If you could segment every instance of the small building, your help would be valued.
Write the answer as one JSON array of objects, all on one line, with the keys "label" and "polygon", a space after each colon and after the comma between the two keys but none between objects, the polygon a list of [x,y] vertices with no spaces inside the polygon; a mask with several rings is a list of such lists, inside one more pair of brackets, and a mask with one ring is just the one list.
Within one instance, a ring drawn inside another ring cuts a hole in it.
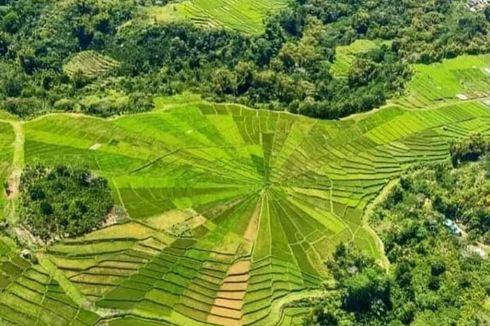
[{"label": "small building", "polygon": [[446,228],[448,229],[450,233],[457,236],[461,236],[462,235],[462,231],[460,227],[452,220],[448,219],[445,219],[443,223]]}]

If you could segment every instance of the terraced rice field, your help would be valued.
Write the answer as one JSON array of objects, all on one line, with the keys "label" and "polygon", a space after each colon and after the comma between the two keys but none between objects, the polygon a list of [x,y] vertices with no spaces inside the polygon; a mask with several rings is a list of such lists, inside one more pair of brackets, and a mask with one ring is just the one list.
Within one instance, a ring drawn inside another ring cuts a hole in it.
[{"label": "terraced rice field", "polygon": [[87,77],[92,78],[102,75],[119,66],[119,63],[113,59],[98,53],[94,51],[85,51],[77,54],[72,58],[64,65],[63,70],[71,77],[78,73],[79,73]]},{"label": "terraced rice field", "polygon": [[374,49],[378,48],[378,44],[370,40],[359,39],[347,46],[340,46],[336,48],[335,60],[331,68],[333,74],[338,77],[347,77],[348,73],[353,61],[355,60],[356,56],[360,55]]},{"label": "terraced rice field", "polygon": [[428,106],[453,100],[467,100],[483,98],[490,96],[490,55],[482,55],[480,56],[463,56],[453,59],[443,61],[445,62],[429,65],[415,65],[415,76],[408,86],[407,95],[395,103],[411,108],[423,108]]},{"label": "terraced rice field", "polygon": [[[118,205],[126,211],[129,218],[79,238],[63,240],[39,253],[40,265],[21,260],[6,239],[0,239],[0,322],[60,325],[106,324],[113,325],[158,325],[167,324],[190,325],[246,325],[297,324],[304,310],[286,309],[282,317],[280,307],[288,301],[309,295],[314,296],[330,277],[323,264],[337,244],[344,240],[352,242],[377,259],[383,260],[377,237],[363,219],[363,210],[386,184],[416,162],[445,160],[448,156],[448,142],[471,132],[480,132],[490,138],[490,107],[484,99],[450,102],[416,110],[394,105],[370,114],[340,121],[319,121],[282,112],[253,110],[237,105],[207,103],[194,98],[189,103],[181,98],[175,102],[168,99],[159,99],[160,110],[108,120],[72,114],[55,114],[22,123],[23,155],[26,164],[83,164],[109,179]],[[13,140],[14,131],[7,125],[0,132],[7,145]]]},{"label": "terraced rice field", "polygon": [[8,239],[0,236],[0,325],[7,325],[13,324],[22,325],[94,325],[100,318],[97,314],[86,310],[77,305],[64,291],[58,282],[54,280],[47,270],[40,265],[34,265],[19,257],[18,253],[12,249],[15,245]]},{"label": "terraced rice field", "polygon": [[262,32],[264,27],[263,21],[269,13],[274,12],[286,7],[288,0],[271,0],[267,1],[253,0],[188,0],[180,3],[168,5],[163,7],[153,7],[148,11],[149,15],[158,21],[162,21],[166,22],[174,20],[187,19],[199,26],[208,27],[221,27],[228,28],[251,34],[257,34]]}]

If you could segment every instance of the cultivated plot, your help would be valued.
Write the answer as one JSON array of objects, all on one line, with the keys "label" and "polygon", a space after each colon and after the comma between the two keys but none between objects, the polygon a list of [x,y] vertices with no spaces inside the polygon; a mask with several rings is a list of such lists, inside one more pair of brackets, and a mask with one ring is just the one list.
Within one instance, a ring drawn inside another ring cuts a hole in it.
[{"label": "cultivated plot", "polygon": [[189,20],[198,26],[216,28],[216,27],[233,29],[239,31],[252,34],[258,34],[264,31],[264,20],[268,14],[273,13],[287,6],[289,0],[271,0],[267,1],[253,0],[189,0],[174,4],[170,4],[163,7],[152,7],[146,12],[149,16],[157,21],[163,22],[167,22],[179,20]]},{"label": "cultivated plot", "polygon": [[[188,104],[174,105],[171,109],[108,120],[60,114],[48,116],[25,124],[25,163],[63,164],[84,164],[110,179],[115,197],[131,218],[127,222],[107,227],[81,238],[64,241],[48,248],[46,257],[96,310],[101,309],[126,314],[125,318],[110,319],[114,326],[145,319],[148,324],[158,321],[189,325],[208,323],[220,325],[269,324],[278,319],[276,306],[292,296],[317,289],[330,277],[323,264],[338,243],[349,240],[379,260],[383,258],[376,237],[363,220],[363,210],[389,180],[399,175],[403,169],[416,162],[444,160],[448,155],[448,141],[473,131],[490,133],[490,108],[481,102],[467,102],[431,109],[412,111],[396,107],[387,108],[358,120],[319,121],[277,112],[253,110],[241,106],[197,102]],[[293,320],[296,312],[291,311],[288,318]]]},{"label": "cultivated plot", "polygon": [[439,103],[443,104],[449,101],[464,101],[473,100],[490,97],[490,55],[481,55],[479,56],[462,56],[439,63],[428,65],[419,64],[414,66],[415,72],[414,78],[409,82],[405,96],[395,102],[406,107],[413,108],[422,108]]}]

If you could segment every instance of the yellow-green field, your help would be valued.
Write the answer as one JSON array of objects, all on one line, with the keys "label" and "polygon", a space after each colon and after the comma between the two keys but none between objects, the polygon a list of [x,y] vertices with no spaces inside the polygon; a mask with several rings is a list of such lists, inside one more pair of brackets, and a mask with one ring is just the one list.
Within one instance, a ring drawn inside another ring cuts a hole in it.
[{"label": "yellow-green field", "polygon": [[268,14],[276,12],[282,8],[286,7],[288,0],[271,0],[267,1],[253,0],[189,0],[175,4],[171,4],[161,7],[155,6],[148,9],[147,14],[158,22],[166,22],[178,20],[189,20],[199,26],[208,27],[222,27],[236,30],[247,33],[254,34],[262,32],[264,27],[264,20]]}]

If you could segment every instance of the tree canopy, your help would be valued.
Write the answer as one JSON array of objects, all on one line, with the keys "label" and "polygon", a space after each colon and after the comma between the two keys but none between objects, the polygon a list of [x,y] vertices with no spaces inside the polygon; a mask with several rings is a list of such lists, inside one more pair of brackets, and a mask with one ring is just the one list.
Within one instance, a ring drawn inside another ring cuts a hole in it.
[{"label": "tree canopy", "polygon": [[[489,52],[489,22],[485,11],[471,12],[462,0],[399,1],[301,0],[294,1],[282,11],[267,18],[264,32],[259,35],[249,35],[230,30],[200,28],[186,22],[154,23],[145,15],[145,2],[133,0],[111,1],[86,0],[81,1],[12,0],[4,2],[0,10],[0,106],[20,116],[28,116],[52,110],[74,110],[104,116],[152,109],[151,96],[179,93],[186,90],[199,93],[214,101],[233,101],[251,106],[283,109],[319,118],[337,118],[376,107],[402,91],[411,74],[408,62],[428,63],[466,53],[474,54]],[[94,51],[120,62],[118,69],[88,78],[78,75],[68,76],[62,67],[74,56],[86,50]],[[338,47],[362,38],[379,43],[378,48],[357,54],[345,78],[334,75],[331,68],[336,59]]]},{"label": "tree canopy", "polygon": [[109,186],[106,179],[93,175],[88,169],[81,169],[64,166],[57,166],[53,168],[49,168],[42,166],[26,167],[21,177],[21,211],[22,223],[35,235],[44,240],[85,234],[103,223],[114,204]]}]

